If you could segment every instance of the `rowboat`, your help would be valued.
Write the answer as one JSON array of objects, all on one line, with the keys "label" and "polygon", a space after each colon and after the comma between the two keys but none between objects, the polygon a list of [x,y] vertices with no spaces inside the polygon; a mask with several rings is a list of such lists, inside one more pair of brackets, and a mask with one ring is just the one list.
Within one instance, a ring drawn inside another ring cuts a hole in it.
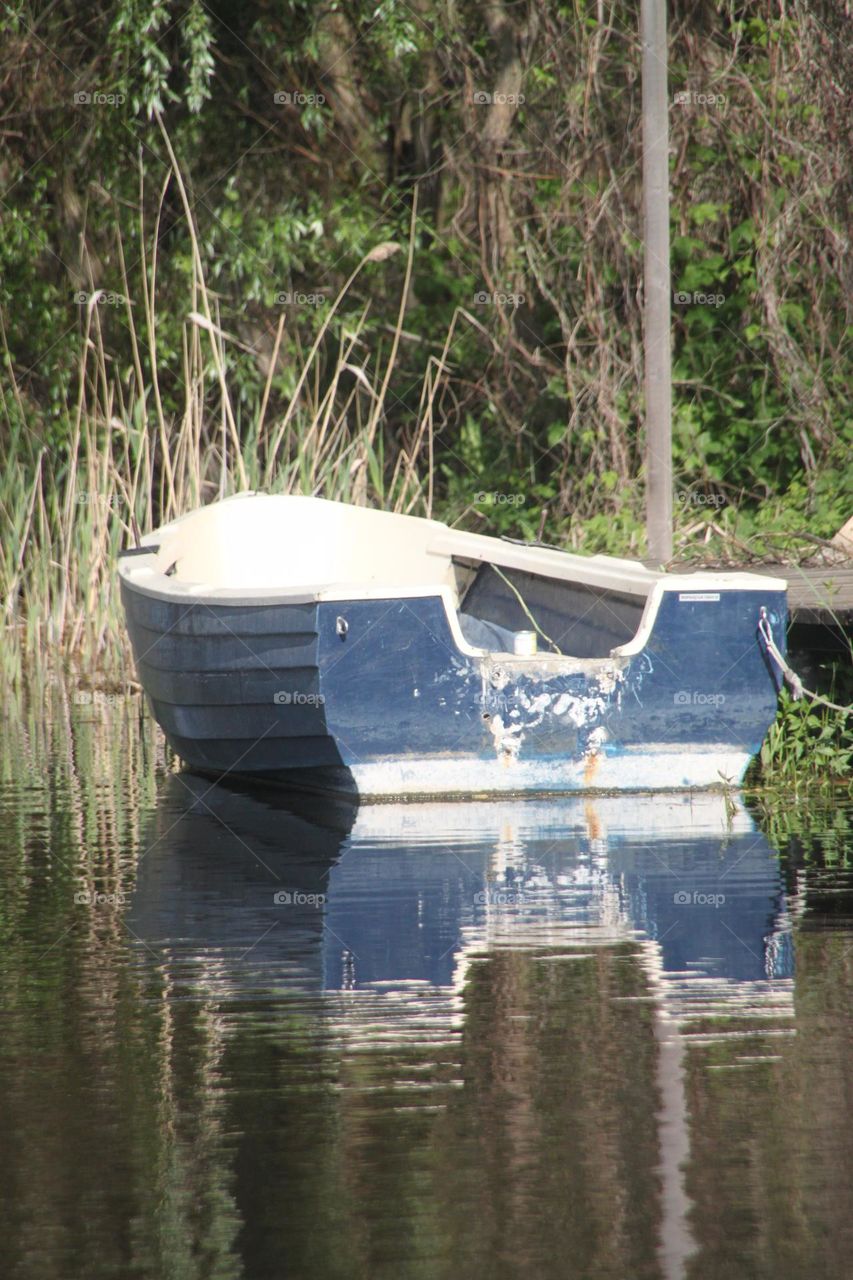
[{"label": "rowboat", "polygon": [[121,593],[138,676],[169,744],[191,769],[216,777],[227,775],[372,799],[722,787],[740,782],[776,714],[780,669],[767,650],[767,635],[783,653],[788,605],[782,579],[735,572],[664,573],[627,559],[570,554],[554,548],[474,534],[434,521],[313,498],[252,493],[226,498],[165,524],[122,554],[119,566]]}]

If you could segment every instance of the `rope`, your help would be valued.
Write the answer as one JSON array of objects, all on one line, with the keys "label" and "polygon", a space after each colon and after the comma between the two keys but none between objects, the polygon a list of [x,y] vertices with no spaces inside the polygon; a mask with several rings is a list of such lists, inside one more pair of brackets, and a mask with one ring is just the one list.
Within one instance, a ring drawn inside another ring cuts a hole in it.
[{"label": "rope", "polygon": [[560,656],[564,656],[556,642],[549,637],[537,623],[517,588],[503,572],[496,565],[492,564],[490,566],[509,588],[513,592],[526,616],[535,630],[553,649]]},{"label": "rope", "polygon": [[775,643],[766,608],[761,606],[758,629],[765,643],[767,649],[779,668],[785,680],[790,686],[793,699],[799,701],[805,694],[813,701],[833,710],[846,714],[853,714],[853,705],[842,706],[835,703],[804,686],[801,678],[788,664]]}]

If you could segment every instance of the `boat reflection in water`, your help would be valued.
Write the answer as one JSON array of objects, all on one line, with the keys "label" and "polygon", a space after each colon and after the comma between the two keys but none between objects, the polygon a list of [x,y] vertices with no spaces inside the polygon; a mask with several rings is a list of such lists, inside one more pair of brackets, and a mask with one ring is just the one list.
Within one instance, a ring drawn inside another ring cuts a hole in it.
[{"label": "boat reflection in water", "polygon": [[489,947],[546,947],[646,939],[657,944],[662,974],[701,975],[720,984],[762,983],[792,976],[790,938],[776,857],[741,804],[714,793],[457,803],[351,806],[345,802],[234,789],[186,774],[170,779],[150,839],[143,842],[136,893],[126,922],[146,944],[211,967],[227,987],[228,966],[239,962],[234,989],[243,989],[249,972],[272,985],[334,992],[417,982],[460,990],[469,959]]},{"label": "boat reflection in water", "polygon": [[[489,1274],[509,1247],[517,1274],[561,1275],[559,1259],[577,1257],[579,1275],[679,1275],[696,1251],[725,1262],[726,1232],[736,1243],[738,1219],[716,1211],[702,1170],[716,1167],[695,1109],[718,1105],[710,1084],[715,1072],[774,1063],[793,1026],[793,952],[777,858],[740,803],[710,793],[361,807],[232,789],[184,774],[169,779],[139,859],[137,886],[126,921],[142,964],[156,963],[175,989],[220,1011],[217,1054],[231,1083],[231,1120],[247,1137],[236,1168],[264,1171],[238,1176],[234,1202],[252,1248],[251,1274],[274,1274],[274,1246],[264,1227],[277,1214],[288,1219],[295,1275],[311,1255],[315,1275],[338,1274],[329,1259],[354,1251],[367,1275],[427,1256],[448,1260],[427,1274]],[[305,1133],[265,1112],[263,1125],[247,1120],[263,1087],[279,1098],[290,1086],[298,1094]],[[318,1262],[305,1215],[326,1221],[328,1258]],[[688,1107],[686,1045],[702,1053],[702,1084],[692,1075]],[[348,1208],[322,1209],[323,1196],[346,1183]],[[309,1089],[305,1073],[306,1044],[317,1075]],[[253,1058],[248,1092],[241,1100],[241,1072]],[[273,1068],[265,1054],[271,1039],[282,1057]],[[387,1225],[387,1200],[397,1205],[394,1229]],[[322,1150],[324,1174],[312,1163]]]}]

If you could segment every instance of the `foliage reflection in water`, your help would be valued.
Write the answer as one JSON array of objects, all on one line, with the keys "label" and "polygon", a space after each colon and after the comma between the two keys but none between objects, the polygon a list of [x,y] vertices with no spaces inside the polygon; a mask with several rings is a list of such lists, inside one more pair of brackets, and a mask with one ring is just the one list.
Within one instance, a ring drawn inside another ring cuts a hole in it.
[{"label": "foliage reflection in water", "polygon": [[0,792],[5,1028],[0,1057],[4,1151],[0,1263],[11,1276],[265,1277],[422,1276],[734,1277],[842,1274],[853,1220],[849,1155],[850,883],[842,866],[812,913],[808,867],[789,874],[741,805],[713,796],[361,807],[250,792],[170,771],[146,723],[104,706],[56,719],[58,735],[25,706],[7,735]]}]

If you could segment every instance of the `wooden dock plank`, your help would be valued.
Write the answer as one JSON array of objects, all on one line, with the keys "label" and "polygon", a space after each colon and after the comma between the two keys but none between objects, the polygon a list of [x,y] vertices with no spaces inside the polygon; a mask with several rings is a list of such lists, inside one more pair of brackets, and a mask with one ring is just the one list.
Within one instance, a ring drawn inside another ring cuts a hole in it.
[{"label": "wooden dock plank", "polygon": [[777,564],[746,567],[743,572],[782,577],[788,582],[788,600],[793,623],[814,625],[832,625],[834,617],[843,623],[849,623],[853,614],[853,562],[841,565],[805,566]]}]

